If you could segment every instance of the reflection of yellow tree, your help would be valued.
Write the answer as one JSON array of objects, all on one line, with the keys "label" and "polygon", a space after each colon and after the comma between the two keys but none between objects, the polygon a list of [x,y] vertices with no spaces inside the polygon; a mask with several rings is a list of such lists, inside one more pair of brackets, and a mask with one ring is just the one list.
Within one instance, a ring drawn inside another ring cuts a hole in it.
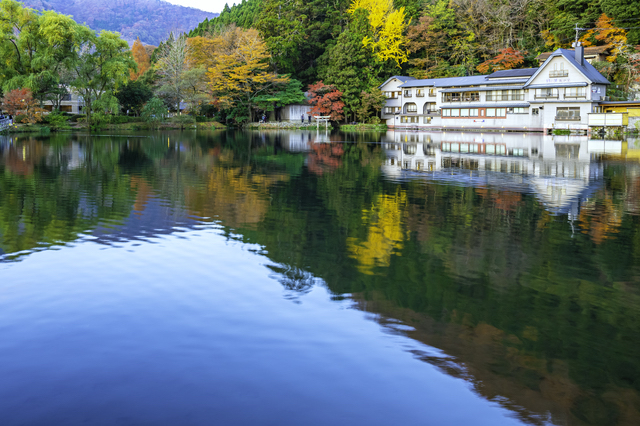
[{"label": "reflection of yellow tree", "polygon": [[206,178],[206,186],[186,189],[186,204],[199,215],[209,217],[217,217],[223,220],[225,224],[232,227],[258,223],[263,219],[269,207],[269,190],[272,185],[288,179],[288,175],[282,174],[275,174],[265,175],[245,172],[241,167],[229,168],[214,166],[208,170]]},{"label": "reflection of yellow tree", "polygon": [[347,245],[350,256],[358,261],[358,267],[361,272],[372,275],[372,269],[377,266],[389,266],[392,254],[401,249],[404,239],[402,227],[404,212],[407,205],[407,197],[405,191],[399,191],[394,195],[379,195],[369,210],[363,210],[363,224],[368,227],[366,241],[361,241],[355,237],[348,237]]},{"label": "reflection of yellow tree", "polygon": [[580,214],[580,226],[584,232],[590,235],[595,244],[600,244],[606,239],[612,238],[611,234],[619,232],[618,228],[620,227],[623,213],[621,207],[613,203],[610,194],[605,194],[605,198],[586,204],[583,208]]}]

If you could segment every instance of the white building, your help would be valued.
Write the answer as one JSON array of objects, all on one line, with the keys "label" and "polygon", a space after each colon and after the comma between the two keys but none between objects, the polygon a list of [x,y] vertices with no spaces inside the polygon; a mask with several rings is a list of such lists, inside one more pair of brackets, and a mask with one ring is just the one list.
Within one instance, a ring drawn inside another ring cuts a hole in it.
[{"label": "white building", "polygon": [[606,88],[610,83],[589,63],[584,59],[584,47],[578,46],[577,50],[558,49],[538,68],[498,71],[488,75],[431,79],[414,79],[410,77],[394,76],[379,87],[388,99],[382,113],[382,118],[390,128],[440,129],[500,129],[515,131],[548,131],[552,129],[566,129],[584,131],[588,129],[588,113],[596,111],[600,101],[605,100]]}]

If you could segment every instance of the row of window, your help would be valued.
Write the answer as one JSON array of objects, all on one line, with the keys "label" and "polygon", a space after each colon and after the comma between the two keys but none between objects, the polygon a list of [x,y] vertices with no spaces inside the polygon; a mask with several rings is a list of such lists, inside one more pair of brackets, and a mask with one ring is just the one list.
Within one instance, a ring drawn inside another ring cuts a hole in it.
[{"label": "row of window", "polygon": [[442,108],[442,117],[454,118],[461,117],[465,118],[468,117],[477,117],[482,118],[486,117],[491,118],[500,117],[505,118],[507,113],[512,114],[528,114],[528,108],[517,107],[519,108]]}]

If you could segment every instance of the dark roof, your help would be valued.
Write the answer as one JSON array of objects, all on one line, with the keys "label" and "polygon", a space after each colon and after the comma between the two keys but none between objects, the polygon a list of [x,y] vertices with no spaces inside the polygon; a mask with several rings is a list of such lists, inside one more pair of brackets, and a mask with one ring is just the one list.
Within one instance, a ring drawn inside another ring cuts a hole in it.
[{"label": "dark roof", "polygon": [[497,71],[487,76],[488,79],[497,78],[520,77],[533,75],[539,68],[525,68],[523,69],[517,69],[505,70]]},{"label": "dark roof", "polygon": [[439,92],[442,93],[452,93],[463,92],[482,91],[505,90],[516,90],[523,89],[523,85],[504,86],[490,85],[492,86],[484,87],[458,88],[444,89]]},{"label": "dark roof", "polygon": [[[591,56],[608,53],[611,47],[610,45],[605,45],[603,46],[599,46],[585,47],[584,52],[585,56]],[[542,61],[546,60],[550,56],[555,52],[545,52],[540,54],[536,58],[537,60]]]},{"label": "dark roof", "polygon": [[[575,58],[575,51],[566,49],[556,49],[549,58],[560,56],[564,57],[568,61],[577,69],[589,80],[593,83],[598,84],[610,84],[610,82],[595,69],[595,67],[585,60],[582,65],[577,62]],[[545,67],[548,62],[547,61],[542,65],[530,79],[530,81],[533,81],[534,77]],[[524,86],[527,87],[529,83]]]},{"label": "dark roof", "polygon": [[640,101],[602,101],[598,103],[601,105],[622,106],[640,106]]}]

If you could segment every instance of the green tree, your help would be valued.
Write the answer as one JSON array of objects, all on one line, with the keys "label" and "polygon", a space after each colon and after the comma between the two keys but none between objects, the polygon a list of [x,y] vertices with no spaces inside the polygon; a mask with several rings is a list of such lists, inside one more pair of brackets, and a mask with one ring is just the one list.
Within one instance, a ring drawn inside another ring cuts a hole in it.
[{"label": "green tree", "polygon": [[142,118],[146,121],[156,125],[165,119],[167,112],[167,108],[163,101],[159,97],[154,97],[145,104],[141,111]]},{"label": "green tree", "polygon": [[153,93],[150,86],[139,80],[133,80],[128,82],[116,92],[116,97],[123,110],[129,115],[130,114],[139,115],[142,107],[146,102],[150,100],[153,95]]},{"label": "green tree", "polygon": [[92,115],[94,104],[101,96],[112,96],[117,89],[128,81],[130,70],[136,68],[135,62],[132,58],[126,41],[122,40],[117,33],[102,31],[98,37],[92,31],[85,34],[86,38],[80,48],[78,59],[71,70],[74,78],[71,84],[82,97],[88,125],[92,125]]}]

